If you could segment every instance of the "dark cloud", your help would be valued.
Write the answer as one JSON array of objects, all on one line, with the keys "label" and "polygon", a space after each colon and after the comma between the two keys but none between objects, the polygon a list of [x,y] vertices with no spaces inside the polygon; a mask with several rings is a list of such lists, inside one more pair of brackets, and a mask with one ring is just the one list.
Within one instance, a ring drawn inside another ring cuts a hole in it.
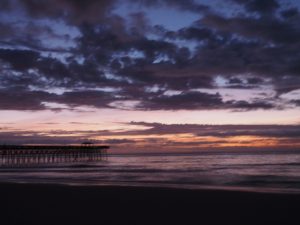
[{"label": "dark cloud", "polygon": [[[276,0],[234,0],[234,2],[245,8],[248,14],[238,13],[225,16],[217,10],[212,11],[206,6],[192,0],[187,1],[171,0],[128,0],[127,3],[141,5],[143,10],[149,7],[172,7],[180,11],[198,12],[201,19],[181,29],[170,31],[161,25],[153,27],[145,12],[136,12],[127,17],[122,17],[111,11],[121,3],[117,1],[98,1],[92,0],[84,1],[66,0],[45,1],[25,0],[15,2],[17,7],[13,7],[11,2],[3,1],[0,6],[12,15],[16,15],[16,8],[26,11],[28,17],[23,22],[5,21],[0,23],[1,32],[0,37],[0,66],[1,74],[0,85],[3,89],[2,109],[23,109],[42,110],[47,108],[43,102],[64,104],[72,108],[80,106],[109,107],[116,101],[138,100],[137,110],[173,110],[230,109],[234,110],[281,109],[276,104],[279,99],[250,99],[243,101],[233,100],[225,101],[223,96],[217,92],[221,85],[216,82],[217,77],[222,76],[227,89],[257,89],[267,85],[274,88],[278,97],[283,94],[300,88],[300,69],[299,65],[300,55],[300,27],[298,21],[298,8],[284,8]],[[13,92],[18,88],[25,97],[24,104],[17,105],[18,94]],[[62,94],[54,94],[50,91],[55,88],[61,89]],[[215,94],[194,89],[213,89]],[[70,46],[63,48],[66,42],[73,42]],[[298,106],[294,101],[287,106]],[[109,87],[112,91],[101,91]],[[171,95],[164,93],[178,91]],[[72,35],[72,29],[78,32]],[[47,19],[47,23],[39,19]],[[22,32],[16,32],[19,28]]]},{"label": "dark cloud", "polygon": [[[105,21],[109,21],[109,17],[111,12],[115,7],[124,2],[117,0],[53,0],[55,1],[43,0],[39,1],[33,0],[17,0],[16,2],[2,1],[0,7],[3,9],[10,10],[14,8],[14,4],[21,6],[28,15],[34,18],[47,18],[56,19],[60,18],[72,24],[78,25],[84,23],[89,23],[94,24]],[[201,12],[209,10],[209,7],[204,5],[200,4],[193,0],[188,0],[184,2],[177,0],[128,0],[128,2],[135,3],[139,5],[147,7],[152,6],[158,7],[162,6],[169,7],[171,6],[180,10],[185,10],[195,12]]]},{"label": "dark cloud", "polygon": [[200,41],[209,40],[211,41],[215,39],[216,37],[214,33],[211,29],[203,27],[197,28],[199,27],[190,27],[186,28],[180,29],[178,33],[172,32],[166,33],[167,37],[171,38],[175,38],[179,37],[183,39],[192,40],[196,40]]},{"label": "dark cloud", "polygon": [[141,5],[141,6],[145,6],[147,7],[152,6],[161,7],[159,6],[170,7],[170,6],[173,7],[177,8],[180,10],[185,10],[199,13],[200,12],[204,12],[210,9],[209,8],[209,7],[205,5],[201,4],[194,0],[187,0],[183,1],[179,0],[128,0],[131,2],[137,3]]},{"label": "dark cloud", "polygon": [[85,22],[89,22],[94,23],[99,21],[105,17],[106,15],[112,8],[115,1],[111,0],[103,0],[99,1],[95,0],[53,0],[55,1],[43,0],[39,1],[33,0],[25,0],[19,1],[29,15],[35,18],[53,18],[55,19],[60,18],[65,19],[69,22],[73,23],[78,24]]},{"label": "dark cloud", "polygon": [[80,144],[86,139],[80,136],[73,136],[73,139],[66,135],[64,137],[63,135],[57,136],[49,136],[41,134],[38,132],[15,131],[11,132],[7,131],[2,131],[4,132],[0,132],[0,145],[3,144],[53,144],[53,143],[66,145],[71,144]]},{"label": "dark cloud", "polygon": [[[96,144],[107,144],[112,146],[112,150],[121,149],[123,145],[130,146],[130,151],[137,148],[140,143],[143,147],[155,148],[159,150],[165,149],[167,150],[174,149],[178,149],[195,148],[196,151],[203,146],[216,147],[223,144],[234,145],[236,147],[240,145],[252,145],[253,140],[243,140],[231,141],[227,138],[233,137],[248,136],[255,138],[260,138],[261,141],[269,141],[273,142],[277,140],[280,146],[289,146],[294,145],[296,149],[300,144],[299,140],[300,134],[300,125],[210,125],[188,124],[168,124],[140,122],[132,122],[127,125],[141,126],[145,129],[134,129],[127,131],[110,131],[102,130],[88,131],[76,130],[70,131],[58,130],[54,130],[46,132],[32,131],[9,131],[11,128],[4,128],[0,133],[1,144],[49,144],[53,143],[62,144],[79,144],[86,140],[91,140]],[[173,135],[176,134],[186,134],[194,136],[195,140],[187,142],[185,139],[176,138],[178,139],[169,139],[167,135]],[[96,140],[93,138],[101,136],[103,140]],[[147,138],[136,138],[141,135]],[[153,138],[153,136],[158,136],[158,138]]]},{"label": "dark cloud", "polygon": [[187,92],[185,93],[168,96],[169,95],[162,95],[147,99],[147,100],[142,101],[141,105],[137,107],[140,108],[148,110],[174,110],[185,109],[189,110],[200,109],[206,109],[217,108],[219,104],[220,106],[222,103],[222,99],[220,95],[218,94],[212,94],[197,92]]},{"label": "dark cloud", "polygon": [[[209,133],[206,133],[206,135],[210,135],[219,137],[240,136],[253,136],[264,137],[285,138],[299,138],[300,136],[300,130],[299,126],[280,126],[272,125],[266,126],[260,125],[262,126],[248,126],[250,127],[244,126],[235,126],[227,127],[225,126],[223,132],[222,130]],[[198,135],[202,136],[201,131]]]},{"label": "dark cloud", "polygon": [[224,104],[228,105],[229,108],[233,108],[233,109],[249,111],[250,110],[262,109],[267,110],[272,109],[276,109],[276,106],[272,103],[266,101],[260,100],[256,100],[252,102],[242,101],[228,101]]},{"label": "dark cloud", "polygon": [[300,99],[296,99],[298,100],[292,100],[291,102],[296,105],[299,106],[300,106]]},{"label": "dark cloud", "polygon": [[240,79],[235,77],[231,77],[229,80],[229,84],[241,84],[244,82]]},{"label": "dark cloud", "polygon": [[36,64],[39,57],[39,53],[34,51],[26,50],[14,50],[4,49],[0,49],[0,59],[8,63],[16,70],[23,70],[31,68],[34,68]]},{"label": "dark cloud", "polygon": [[0,32],[1,41],[6,40],[4,39],[9,38],[9,40],[12,36],[14,32],[14,30],[11,24],[8,24],[0,22],[0,24],[1,34]]},{"label": "dark cloud", "polygon": [[[5,89],[1,90],[1,94],[0,101],[2,110],[43,110],[47,109],[54,110],[67,109],[65,108],[73,109],[82,106],[88,106],[98,108],[118,108],[118,104],[113,104],[114,102],[125,101],[134,101],[138,100],[140,102],[131,109],[146,110],[201,110],[224,109],[239,110],[244,111],[262,109],[266,110],[271,109],[276,109],[277,106],[266,101],[259,100],[255,100],[251,102],[243,101],[223,101],[219,93],[212,94],[201,92],[186,92],[179,94],[168,95],[161,92],[161,91],[153,93],[145,93],[135,88],[132,90],[128,90],[125,92],[121,92],[122,95],[118,95],[112,92],[86,90],[82,91],[67,91],[62,94],[57,94],[41,91],[35,91],[16,89]],[[56,103],[63,105],[55,107],[48,106],[48,103]]]},{"label": "dark cloud", "polygon": [[281,77],[276,77],[276,78],[273,82],[273,83],[275,87],[276,93],[277,91],[277,96],[279,96],[282,94],[290,92],[294,90],[300,89],[300,77],[296,76],[285,76]]},{"label": "dark cloud", "polygon": [[[107,131],[103,130],[95,131],[87,131],[75,130],[71,131],[59,130],[54,130],[46,132],[13,130],[6,128],[0,131],[0,144],[74,144],[80,144],[84,141],[89,140],[96,144],[105,144],[111,147],[110,153],[115,153],[158,152],[187,152],[191,151],[200,152],[204,151],[208,153],[215,150],[227,150],[235,152],[236,150],[244,152],[248,150],[282,150],[280,151],[298,150],[300,145],[299,138],[299,126],[285,125],[286,126],[270,125],[210,125],[188,124],[167,124],[139,122],[131,122],[128,126],[132,125],[137,126],[143,126],[144,129],[135,129],[120,131]],[[183,136],[192,137],[188,141],[176,134],[184,134]],[[261,142],[257,147],[253,147],[253,141]],[[248,136],[246,138],[238,138],[242,136]],[[176,138],[169,138],[176,135]],[[100,136],[102,140],[98,140]]]},{"label": "dark cloud", "polygon": [[248,78],[247,81],[248,84],[253,84],[254,85],[263,83],[263,79],[258,77],[250,77],[252,78]]},{"label": "dark cloud", "polygon": [[205,17],[198,22],[212,28],[215,28],[221,31],[227,32],[233,34],[237,34],[249,39],[259,39],[266,42],[272,43],[298,43],[300,33],[298,24],[290,23],[291,22],[281,20],[276,17],[267,17],[257,18],[238,16],[236,17],[226,18],[219,15],[210,14]]},{"label": "dark cloud", "polygon": [[296,19],[299,15],[299,10],[296,8],[289,8],[291,9],[283,10],[281,13],[281,14],[284,18],[289,19]]},{"label": "dark cloud", "polygon": [[275,11],[279,8],[280,5],[279,4],[276,0],[233,0],[233,1],[243,5],[247,11],[252,12],[257,12],[263,14],[267,14],[271,13]]},{"label": "dark cloud", "polygon": [[74,91],[72,92],[66,92],[61,95],[56,96],[54,100],[55,102],[69,105],[70,107],[85,106],[91,106],[99,108],[101,108],[110,107],[107,105],[115,99],[113,95],[109,93],[101,91]]},{"label": "dark cloud", "polygon": [[115,145],[122,144],[133,144],[137,142],[131,139],[109,139],[107,140],[103,141],[100,143],[109,144]]},{"label": "dark cloud", "polygon": [[3,110],[45,110],[46,108],[44,104],[43,105],[43,101],[50,99],[53,97],[51,94],[45,92],[39,91],[28,91],[20,89],[15,89],[7,90],[3,89],[5,90],[0,90],[0,109]]},{"label": "dark cloud", "polygon": [[[32,111],[49,109],[52,110],[59,110],[68,108],[71,109],[82,106],[88,106],[100,108],[110,108],[109,103],[118,100],[122,100],[108,92],[100,91],[79,91],[65,92],[62,94],[56,94],[43,91],[31,91],[27,89],[22,89],[17,87],[13,89],[0,89],[0,109],[3,110],[34,110]],[[51,103],[63,104],[61,106],[57,106],[52,107]]]},{"label": "dark cloud", "polygon": [[188,124],[166,124],[158,123],[136,122],[132,122],[129,124],[143,126],[149,128],[139,132],[141,135],[152,134],[150,135],[156,134],[160,135],[167,134],[171,134],[190,133],[199,136],[227,137],[232,136],[259,136],[263,137],[292,138],[300,138],[300,125],[210,125]]},{"label": "dark cloud", "polygon": [[10,1],[8,0],[2,0],[0,3],[0,11],[10,10],[11,8]]}]

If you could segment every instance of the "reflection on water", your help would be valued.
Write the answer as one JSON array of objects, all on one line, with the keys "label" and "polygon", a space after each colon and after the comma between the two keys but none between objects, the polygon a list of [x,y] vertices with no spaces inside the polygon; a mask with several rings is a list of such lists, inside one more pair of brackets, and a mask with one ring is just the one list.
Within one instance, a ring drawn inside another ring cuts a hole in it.
[{"label": "reflection on water", "polygon": [[108,184],[125,185],[146,185],[200,188],[209,186],[216,188],[242,188],[253,189],[257,191],[264,190],[278,190],[286,192],[296,191],[300,193],[300,154],[291,153],[287,154],[215,154],[171,155],[147,156],[110,156],[108,161],[86,164],[74,164],[76,165],[61,164],[57,167],[41,168],[0,168],[0,182],[42,182],[76,184],[85,184],[104,185]]}]

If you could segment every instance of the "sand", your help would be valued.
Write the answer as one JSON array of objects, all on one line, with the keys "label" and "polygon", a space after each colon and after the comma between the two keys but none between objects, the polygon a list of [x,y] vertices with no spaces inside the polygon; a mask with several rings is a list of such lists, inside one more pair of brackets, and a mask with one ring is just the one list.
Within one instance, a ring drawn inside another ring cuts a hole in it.
[{"label": "sand", "polygon": [[152,225],[165,224],[176,225],[200,224],[207,225],[213,224],[244,225],[253,225],[258,224],[269,225],[278,224],[282,225],[293,224],[300,224],[300,195],[294,194],[259,193],[238,191],[204,190],[190,190],[170,188],[101,186],[75,186],[40,184],[7,184],[0,184],[1,203],[0,224],[4,225],[9,224],[28,225],[32,224],[41,225],[79,224],[83,225],[102,224],[127,224]]}]

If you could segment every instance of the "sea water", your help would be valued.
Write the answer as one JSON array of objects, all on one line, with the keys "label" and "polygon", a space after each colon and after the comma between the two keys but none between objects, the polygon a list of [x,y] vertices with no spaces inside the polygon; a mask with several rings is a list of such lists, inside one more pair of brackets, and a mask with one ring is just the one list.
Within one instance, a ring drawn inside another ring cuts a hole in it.
[{"label": "sea water", "polygon": [[0,182],[51,183],[74,185],[113,185],[136,186],[150,186],[201,189],[205,188],[214,189],[230,189],[245,190],[263,192],[300,192],[300,153],[295,152],[285,153],[223,153],[179,154],[139,155],[110,155],[107,160],[103,161],[84,164],[63,164],[52,166],[16,168],[0,168]]}]

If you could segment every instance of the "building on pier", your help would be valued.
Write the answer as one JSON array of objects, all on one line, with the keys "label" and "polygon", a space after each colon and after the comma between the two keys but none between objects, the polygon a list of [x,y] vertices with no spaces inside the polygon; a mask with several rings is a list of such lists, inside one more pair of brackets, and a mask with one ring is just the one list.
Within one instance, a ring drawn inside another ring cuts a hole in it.
[{"label": "building on pier", "polygon": [[57,145],[45,145],[41,146],[19,145],[4,145],[0,146],[0,166],[17,166],[21,165],[44,164],[66,163],[87,162],[92,162],[104,160],[106,159],[107,153],[109,146],[99,146],[90,144],[88,145],[75,146]]}]

